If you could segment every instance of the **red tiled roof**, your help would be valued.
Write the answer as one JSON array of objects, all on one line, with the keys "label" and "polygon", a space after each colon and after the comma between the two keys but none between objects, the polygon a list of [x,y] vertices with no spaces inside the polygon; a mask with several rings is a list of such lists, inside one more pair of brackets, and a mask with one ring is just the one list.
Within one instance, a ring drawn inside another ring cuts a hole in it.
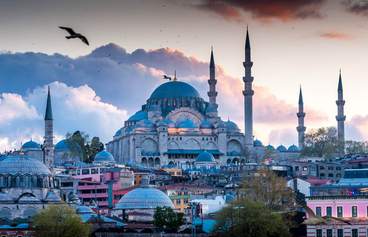
[{"label": "red tiled roof", "polygon": [[354,160],[349,161],[349,163],[355,163],[364,162],[368,162],[368,156],[367,158]]},{"label": "red tiled roof", "polygon": [[130,214],[130,216],[134,215],[141,216],[150,216],[150,214],[149,213],[139,212],[130,212],[125,214],[129,216]]},{"label": "red tiled roof", "polygon": [[124,228],[153,228],[155,227],[151,224],[137,223],[129,223],[126,225],[124,225]]}]

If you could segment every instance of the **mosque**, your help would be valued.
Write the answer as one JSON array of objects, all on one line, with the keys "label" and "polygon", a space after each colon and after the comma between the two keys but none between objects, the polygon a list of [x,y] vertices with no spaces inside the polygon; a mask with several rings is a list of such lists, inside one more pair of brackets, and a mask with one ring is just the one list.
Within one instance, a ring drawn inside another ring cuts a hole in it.
[{"label": "mosque", "polygon": [[[254,79],[251,73],[252,63],[249,35],[247,30],[245,46],[245,60],[243,64],[245,70],[243,95],[244,99],[244,133],[241,132],[237,124],[229,120],[224,122],[218,115],[218,105],[215,100],[217,96],[214,58],[212,49],[209,70],[209,90],[207,94],[209,98],[208,102],[203,99],[195,88],[184,82],[179,81],[176,77],[172,80],[157,87],[141,108],[125,122],[123,127],[116,132],[112,140],[106,144],[106,148],[114,157],[117,162],[124,164],[130,162],[134,164],[143,164],[149,166],[178,165],[195,165],[195,161],[198,155],[204,152],[209,153],[219,165],[225,165],[230,163],[237,164],[256,162],[256,157],[260,158],[266,149],[271,149],[278,158],[283,159],[296,158],[300,156],[300,151],[304,146],[304,134],[305,130],[302,91],[300,87],[298,119],[298,146],[293,145],[288,148],[280,144],[276,149],[271,145],[264,146],[261,141],[253,139],[253,96],[252,83]],[[344,139],[344,123],[343,106],[341,76],[341,72],[338,89],[338,117],[337,115],[339,139]]]}]

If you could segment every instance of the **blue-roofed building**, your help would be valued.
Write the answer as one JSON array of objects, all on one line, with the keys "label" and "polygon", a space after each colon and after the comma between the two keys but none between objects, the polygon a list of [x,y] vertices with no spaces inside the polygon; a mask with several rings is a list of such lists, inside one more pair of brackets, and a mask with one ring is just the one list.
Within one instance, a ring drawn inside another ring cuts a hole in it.
[{"label": "blue-roofed building", "polygon": [[[78,156],[80,155],[75,154],[71,154],[68,146],[67,139],[63,139],[56,144],[54,148],[54,164],[60,165],[70,161],[76,162],[81,161],[81,157]],[[75,150],[79,149],[79,147],[77,144],[72,148]]]}]

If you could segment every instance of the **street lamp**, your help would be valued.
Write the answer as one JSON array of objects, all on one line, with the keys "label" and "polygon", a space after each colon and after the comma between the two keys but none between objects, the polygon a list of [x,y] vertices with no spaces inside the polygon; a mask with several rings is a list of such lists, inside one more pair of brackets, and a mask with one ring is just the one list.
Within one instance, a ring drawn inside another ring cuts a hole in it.
[{"label": "street lamp", "polygon": [[191,202],[187,205],[191,207],[191,211],[192,227],[192,232],[191,230],[192,237],[195,237],[195,221],[193,224],[193,206],[195,209],[196,210],[197,205],[201,204],[198,202]]}]

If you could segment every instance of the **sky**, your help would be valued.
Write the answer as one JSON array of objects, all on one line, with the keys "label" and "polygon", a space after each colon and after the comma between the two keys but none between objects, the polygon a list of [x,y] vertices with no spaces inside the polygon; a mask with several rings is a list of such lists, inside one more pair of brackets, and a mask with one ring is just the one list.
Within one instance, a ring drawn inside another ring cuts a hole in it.
[{"label": "sky", "polygon": [[[346,0],[341,1],[333,0],[210,0],[152,0],[134,1],[130,0],[18,1],[0,0],[0,130],[0,151],[19,149],[20,143],[30,141],[43,142],[47,86],[50,85],[53,110],[55,143],[65,138],[66,133],[81,130],[92,137],[97,136],[106,144],[128,118],[140,109],[156,87],[168,81],[162,79],[164,74],[173,76],[175,69],[178,80],[186,82],[196,88],[204,100],[208,101],[209,60],[212,46],[215,60],[219,110],[219,114],[223,120],[232,120],[244,131],[243,87],[245,34],[248,26],[251,46],[253,86],[255,92],[253,99],[254,137],[265,144],[290,146],[297,143],[297,113],[300,86],[302,88],[307,133],[319,127],[336,126],[338,77],[341,69],[345,103],[345,140],[366,141],[368,134],[368,108],[365,104],[368,85],[368,73],[366,65],[368,30],[368,1]],[[78,39],[65,39],[68,34],[58,26],[70,27],[88,38],[89,46]]]}]

